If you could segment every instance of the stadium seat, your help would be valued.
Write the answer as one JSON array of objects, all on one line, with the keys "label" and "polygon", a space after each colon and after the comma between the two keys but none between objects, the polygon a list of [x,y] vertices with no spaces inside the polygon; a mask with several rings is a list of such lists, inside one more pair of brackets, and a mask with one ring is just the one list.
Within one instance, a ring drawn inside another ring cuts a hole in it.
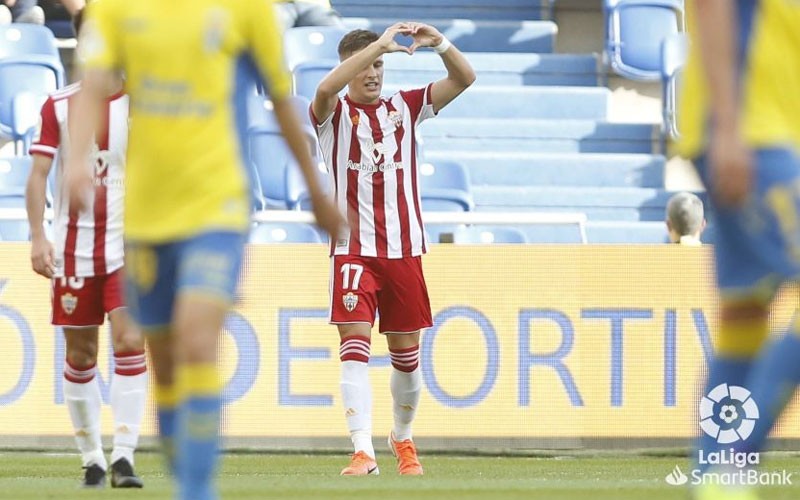
[{"label": "stadium seat", "polygon": [[[285,176],[286,205],[289,210],[312,210],[311,201],[305,181],[299,168],[295,163],[286,169]],[[318,161],[318,177],[321,185],[328,194],[332,191],[332,179],[325,167],[324,163]]]},{"label": "stadium seat", "polygon": [[37,125],[41,106],[48,93],[52,92],[64,85],[64,71],[52,33],[48,29],[41,26],[22,24],[13,24],[6,26],[0,26],[0,81],[4,83],[0,88],[0,135],[7,137],[14,141],[17,154],[23,154],[29,146]]},{"label": "stadium seat", "polygon": [[455,244],[496,244],[500,243],[513,244],[521,244],[528,243],[525,234],[517,228],[508,226],[470,226],[460,228],[454,232],[453,236]]},{"label": "stadium seat", "polygon": [[32,166],[32,159],[28,156],[20,157],[0,158],[0,195],[17,195],[24,194],[28,177]]},{"label": "stadium seat", "polygon": [[666,38],[662,44],[661,57],[662,96],[663,110],[663,125],[665,134],[672,139],[677,139],[679,135],[677,108],[677,93],[680,83],[680,78],[688,57],[689,40],[685,33],[676,33]]},{"label": "stadium seat", "polygon": [[524,20],[547,19],[551,17],[553,0],[450,0],[444,1],[414,0],[333,0],[332,5],[338,12],[347,17],[389,18],[400,19],[459,19],[504,20]]},{"label": "stadium seat", "polygon": [[323,241],[314,226],[308,224],[298,223],[260,223],[251,230],[249,240],[250,243],[322,243]]},{"label": "stadium seat", "polygon": [[470,181],[468,172],[462,165],[456,162],[442,160],[435,163],[424,163],[420,165],[420,193],[423,209],[427,211],[468,211],[474,209],[474,201],[470,192]]},{"label": "stadium seat", "polygon": [[[269,208],[287,208],[286,177],[287,167],[296,168],[295,160],[283,137],[272,110],[270,101],[259,95],[249,96],[247,107],[248,120],[246,158],[255,182],[254,203],[256,209]],[[293,97],[293,103],[299,114],[312,156],[318,162],[319,156],[316,134],[310,124],[307,112],[302,114],[301,110],[307,109],[308,101]]]},{"label": "stadium seat", "polygon": [[660,77],[661,53],[661,44],[668,37],[676,33],[684,31],[684,11],[683,0],[604,0],[604,5],[606,20],[606,56],[613,71],[624,77],[637,80],[648,80],[657,81]]},{"label": "stadium seat", "polygon": [[40,25],[15,23],[10,25],[0,25],[0,60],[12,57],[27,56],[38,56],[51,58],[58,61],[57,67],[61,67],[59,56],[53,33],[48,29]]},{"label": "stadium seat", "polygon": [[293,68],[293,78],[294,94],[313,100],[319,83],[338,63],[338,59],[324,59],[301,63]]},{"label": "stadium seat", "polygon": [[[0,219],[0,236],[5,241],[29,241],[29,227],[27,221],[24,217],[18,220],[4,220]],[[16,194],[0,195],[0,212],[4,209],[25,209],[25,200],[24,193]]]},{"label": "stadium seat", "polygon": [[287,29],[283,36],[286,64],[291,72],[298,64],[323,59],[338,59],[338,44],[342,37],[347,33],[346,29],[333,26],[319,26],[315,27],[299,27]]},{"label": "stadium seat", "polygon": [[[553,53],[555,45],[555,39],[558,29],[555,23],[548,21],[463,19],[419,19],[419,21],[436,27],[463,52],[522,53]],[[348,30],[357,29],[367,29],[380,33],[396,22],[396,18],[345,17],[343,21]]]}]

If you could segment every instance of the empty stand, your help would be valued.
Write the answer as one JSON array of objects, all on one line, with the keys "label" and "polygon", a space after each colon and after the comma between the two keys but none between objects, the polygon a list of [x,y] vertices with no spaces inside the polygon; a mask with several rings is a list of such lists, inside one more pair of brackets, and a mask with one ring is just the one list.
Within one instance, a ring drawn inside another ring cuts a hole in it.
[{"label": "empty stand", "polygon": [[[422,22],[434,25],[464,52],[517,53],[551,53],[554,49],[557,30],[556,24],[550,21],[502,20],[468,19],[421,19],[414,17]],[[349,29],[367,29],[380,33],[396,22],[396,18],[389,19],[385,18],[373,19],[359,17],[357,18],[344,18],[344,24]]]},{"label": "empty stand", "polygon": [[551,15],[552,0],[456,0],[442,1],[420,0],[386,0],[382,1],[366,0],[332,0],[332,6],[344,16],[353,17],[408,19],[454,19],[519,20],[548,19]]},{"label": "empty stand", "polygon": [[259,223],[251,230],[249,238],[249,243],[322,243],[323,241],[315,227],[309,224],[297,223]]},{"label": "empty stand", "polygon": [[470,226],[457,229],[453,234],[453,242],[457,244],[518,244],[527,243],[527,239],[524,233],[517,228],[504,226]]}]

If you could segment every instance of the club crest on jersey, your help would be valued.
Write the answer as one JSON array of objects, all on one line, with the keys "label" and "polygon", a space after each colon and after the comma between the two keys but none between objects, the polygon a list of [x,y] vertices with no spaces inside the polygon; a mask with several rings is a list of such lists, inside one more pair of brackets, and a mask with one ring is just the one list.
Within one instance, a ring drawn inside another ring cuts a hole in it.
[{"label": "club crest on jersey", "polygon": [[358,126],[360,121],[360,116],[359,114],[355,114],[350,117],[351,119],[351,121],[354,126]]},{"label": "club crest on jersey", "polygon": [[356,307],[358,303],[359,297],[351,292],[349,292],[343,296],[343,303],[348,312],[352,312]]},{"label": "club crest on jersey", "polygon": [[400,128],[402,125],[402,116],[398,111],[394,110],[388,113],[388,119],[393,123],[396,128]]},{"label": "club crest on jersey", "polygon": [[67,293],[61,296],[60,300],[62,308],[66,313],[66,314],[71,315],[75,310],[77,306],[79,298],[69,293]]}]

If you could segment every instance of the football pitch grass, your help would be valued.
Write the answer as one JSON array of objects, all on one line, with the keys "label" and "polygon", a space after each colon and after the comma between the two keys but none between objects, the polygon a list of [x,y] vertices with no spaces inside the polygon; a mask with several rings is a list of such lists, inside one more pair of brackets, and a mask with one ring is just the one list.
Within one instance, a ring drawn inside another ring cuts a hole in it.
[{"label": "football pitch grass", "polygon": [[[505,457],[430,455],[421,457],[426,470],[424,477],[401,477],[396,474],[393,457],[379,454],[380,476],[360,477],[341,477],[337,475],[347,460],[345,455],[254,454],[226,454],[219,477],[222,499],[376,499],[380,500],[397,499],[531,499],[652,500],[688,498],[687,488],[667,485],[664,478],[677,465],[686,472],[688,460],[678,456],[653,456],[632,454],[531,457]],[[166,499],[172,498],[171,480],[163,473],[161,457],[153,453],[142,453],[137,456],[137,471],[145,481],[145,490],[83,490],[77,487],[81,474],[78,456],[41,452],[0,452],[0,498],[5,499]],[[768,458],[763,468],[770,471],[785,469],[799,475],[796,482],[800,484],[800,456],[782,455]],[[761,491],[763,500],[800,498],[800,486],[768,487]]]}]

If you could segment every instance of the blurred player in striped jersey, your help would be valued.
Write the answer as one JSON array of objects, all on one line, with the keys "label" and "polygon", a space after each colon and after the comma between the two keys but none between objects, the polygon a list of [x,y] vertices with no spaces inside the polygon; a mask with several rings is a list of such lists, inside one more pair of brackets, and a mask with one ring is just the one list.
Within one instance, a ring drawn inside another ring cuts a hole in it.
[{"label": "blurred player in striped jersey", "polygon": [[[748,389],[760,413],[750,434],[742,441],[732,443],[726,438],[718,439],[709,432],[701,438],[699,452],[706,457],[732,445],[746,453],[762,451],[769,431],[800,380],[800,316],[796,316],[785,333],[773,346],[766,347],[769,308],[781,283],[800,281],[800,91],[800,3],[795,0],[697,0],[687,3],[690,32],[694,37],[681,95],[680,119],[682,136],[678,150],[686,157],[694,158],[716,210],[717,240],[714,247],[721,300],[721,315],[715,355],[710,366],[705,394],[727,394],[731,385]],[[713,500],[752,499],[756,494],[746,488],[726,489],[710,481],[695,489],[695,498]],[[741,422],[716,420],[711,429],[728,431]],[[719,406],[739,404],[732,395],[721,398],[712,413],[719,416]],[[706,474],[709,464],[700,462],[699,469]]]},{"label": "blurred player in striped jersey", "polygon": [[247,170],[241,156],[238,128],[245,95],[237,90],[245,76],[240,61],[249,54],[269,90],[277,120],[305,176],[318,223],[331,234],[338,234],[343,220],[321,189],[299,119],[288,98],[292,82],[283,62],[282,43],[271,2],[264,0],[136,0],[102,0],[89,4],[87,22],[80,40],[85,69],[84,84],[77,103],[89,119],[74,126],[67,172],[72,197],[80,203],[90,180],[82,166],[89,151],[92,131],[97,128],[103,101],[117,71],[124,71],[131,104],[125,204],[125,228],[127,292],[133,318],[144,328],[153,362],[160,434],[177,479],[178,497],[187,500],[217,499],[214,477],[217,465],[221,388],[217,364],[218,344],[224,318],[234,299],[251,212]]},{"label": "blurred player in striped jersey", "polygon": [[[146,396],[146,367],[143,337],[130,321],[123,298],[123,218],[124,172],[128,135],[128,98],[123,92],[121,79],[117,78],[103,105],[104,122],[88,160],[93,172],[93,189],[87,209],[80,212],[70,205],[64,178],[64,161],[68,147],[68,129],[84,117],[72,111],[74,100],[81,87],[80,83],[67,86],[48,97],[42,109],[40,138],[29,148],[35,162],[27,186],[26,198],[32,243],[31,259],[34,271],[52,280],[52,323],[63,328],[66,344],[66,356],[63,385],[65,402],[70,414],[85,470],[84,486],[101,488],[105,483],[107,464],[102,448],[100,426],[101,393],[96,377],[98,350],[98,329],[107,313],[110,322],[115,368],[111,384],[110,396],[115,428],[111,463],[113,487],[142,487],[142,482],[133,472],[134,458]],[[53,229],[55,246],[48,241],[43,230],[47,177],[57,156]],[[80,28],[82,14],[81,10],[74,16],[76,33]]]},{"label": "blurred player in striped jersey", "polygon": [[[419,361],[420,330],[432,326],[431,311],[420,259],[427,247],[421,215],[416,129],[421,122],[432,117],[474,82],[475,74],[464,56],[434,27],[420,23],[408,22],[393,25],[381,35],[365,30],[355,30],[344,36],[339,45],[340,64],[321,81],[311,106],[311,115],[316,127],[326,164],[335,181],[335,194],[339,209],[347,218],[350,231],[332,242],[330,323],[338,325],[340,338],[341,388],[347,422],[355,451],[342,475],[365,475],[379,473],[372,442],[371,397],[367,366],[370,355],[371,330],[378,310],[380,316],[379,332],[386,336],[392,361],[391,390],[393,398],[394,426],[389,439],[390,450],[397,457],[399,474],[418,475],[423,473],[412,438],[411,425],[417,409],[421,388]],[[413,53],[421,47],[432,47],[441,57],[448,76],[422,88],[399,92],[388,98],[381,97],[384,70],[382,54],[394,52]],[[394,40],[399,35],[411,36],[415,42],[405,48]],[[344,97],[338,97],[346,85],[349,89]]]}]

